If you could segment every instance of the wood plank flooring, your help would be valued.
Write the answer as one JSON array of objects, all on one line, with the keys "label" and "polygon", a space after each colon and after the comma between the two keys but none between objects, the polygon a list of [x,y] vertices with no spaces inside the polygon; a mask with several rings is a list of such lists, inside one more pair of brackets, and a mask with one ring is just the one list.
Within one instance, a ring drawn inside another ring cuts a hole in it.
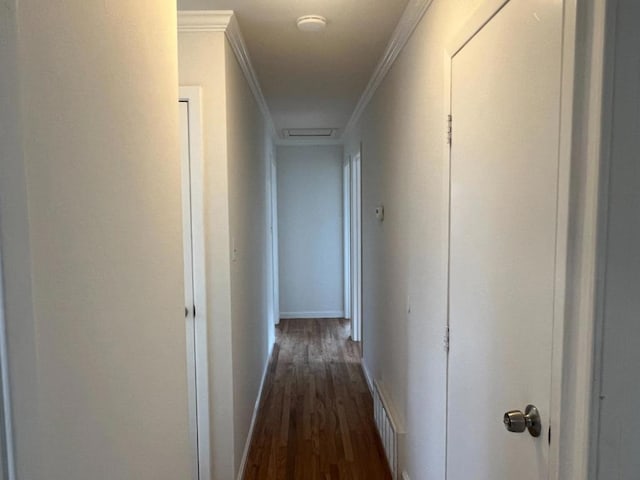
[{"label": "wood plank flooring", "polygon": [[283,319],[275,332],[277,336],[245,471],[244,480],[282,479],[291,480],[390,480],[391,476],[373,421],[372,399],[360,366],[359,346],[349,340],[349,321],[341,319]]}]

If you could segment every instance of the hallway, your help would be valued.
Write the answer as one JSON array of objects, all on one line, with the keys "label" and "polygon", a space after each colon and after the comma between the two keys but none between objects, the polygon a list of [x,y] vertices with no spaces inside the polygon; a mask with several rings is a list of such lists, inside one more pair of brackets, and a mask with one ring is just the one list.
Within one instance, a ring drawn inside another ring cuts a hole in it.
[{"label": "hallway", "polygon": [[357,480],[640,480],[640,380],[640,27],[640,0],[178,0],[174,2],[108,0],[3,0],[0,16],[0,368],[0,480]]},{"label": "hallway", "polygon": [[391,478],[373,421],[372,400],[361,368],[359,346],[349,339],[349,321],[342,319],[282,319],[277,328],[277,337],[263,393],[263,400],[257,420],[246,469],[245,480],[264,479],[365,479],[370,480]]}]

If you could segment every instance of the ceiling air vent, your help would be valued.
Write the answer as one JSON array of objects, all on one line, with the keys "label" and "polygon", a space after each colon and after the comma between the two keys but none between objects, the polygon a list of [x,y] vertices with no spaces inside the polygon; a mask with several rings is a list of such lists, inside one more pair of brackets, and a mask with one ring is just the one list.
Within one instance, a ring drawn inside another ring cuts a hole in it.
[{"label": "ceiling air vent", "polygon": [[331,128],[299,128],[297,129],[284,129],[283,134],[284,138],[327,138],[331,138],[335,137],[337,129]]}]

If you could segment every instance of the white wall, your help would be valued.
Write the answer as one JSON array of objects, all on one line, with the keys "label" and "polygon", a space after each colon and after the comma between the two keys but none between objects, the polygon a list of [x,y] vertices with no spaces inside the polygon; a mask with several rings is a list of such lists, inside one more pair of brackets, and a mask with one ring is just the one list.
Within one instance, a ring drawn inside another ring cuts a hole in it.
[{"label": "white wall", "polygon": [[[446,259],[447,198],[445,194],[444,140],[446,121],[445,115],[443,58],[446,44],[482,2],[478,0],[435,0],[432,4],[366,109],[357,128],[347,138],[346,154],[355,154],[362,140],[363,226],[363,336],[364,364],[372,377],[382,381],[406,431],[406,469],[411,479],[436,480],[444,479],[446,399],[446,358],[442,343],[446,322]],[[377,204],[385,204],[385,219],[382,224],[375,219],[374,211]]]},{"label": "white wall", "polygon": [[617,31],[613,39],[615,43],[615,69],[613,75],[613,122],[612,127],[607,246],[606,250],[601,384],[599,393],[601,397],[598,445],[598,480],[611,479],[632,480],[640,477],[640,422],[637,415],[637,407],[640,403],[640,386],[638,370],[640,366],[640,241],[640,162],[637,157],[640,150],[639,126],[640,122],[640,51],[640,32],[637,25],[640,20],[640,3],[628,0],[611,2],[611,10],[617,17],[614,21]]},{"label": "white wall", "polygon": [[269,340],[273,324],[270,218],[270,206],[268,186],[270,174],[270,159],[269,154],[272,144],[266,123],[235,56],[228,42],[226,48],[226,82],[230,236],[233,253],[231,273],[232,340],[233,357],[233,393],[235,460],[234,472],[238,471],[249,432],[250,424],[271,348]]},{"label": "white wall", "polygon": [[180,33],[178,37],[180,85],[198,85],[202,88],[205,177],[205,237],[208,327],[212,479],[228,480],[236,477],[242,460],[255,404],[270,351],[273,325],[272,318],[271,248],[269,230],[269,151],[272,147],[266,124],[237,60],[223,32]]},{"label": "white wall", "polygon": [[343,264],[343,235],[342,178],[343,148],[339,146],[278,146],[277,151],[278,214],[280,300],[281,318],[316,317],[344,317]]},{"label": "white wall", "polygon": [[0,88],[2,133],[0,208],[9,351],[17,448],[18,479],[172,479],[189,477],[185,348],[183,310],[180,168],[178,145],[176,18],[174,3],[112,1],[108,2],[63,0],[46,3],[21,0],[16,14],[14,1],[3,2],[1,37],[3,70]]},{"label": "white wall", "polygon": [[227,159],[226,108],[226,41],[224,32],[200,32],[196,33],[180,33],[178,40],[179,85],[199,85],[202,90],[202,123],[205,179],[204,183],[205,233],[208,345],[209,349],[210,433],[212,475],[214,480],[226,480],[234,477],[233,379],[230,360],[232,356],[231,317],[231,282],[229,212],[229,187]]},{"label": "white wall", "polygon": [[[446,121],[443,53],[447,45],[483,1],[479,0],[434,0],[404,49],[367,107],[357,126],[347,137],[346,154],[356,153],[362,141],[363,189],[364,365],[372,377],[382,381],[407,431],[405,466],[410,478],[428,480],[444,478],[446,427],[446,358],[443,347],[447,310],[447,192],[444,154]],[[570,474],[581,471],[586,449],[581,447],[584,430],[565,420],[576,417],[577,422],[584,422],[584,416],[575,416],[587,409],[582,379],[589,374],[589,328],[585,315],[580,316],[590,299],[582,296],[589,286],[589,281],[580,281],[591,274],[590,249],[593,211],[587,198],[592,192],[593,154],[589,128],[597,124],[587,117],[598,110],[598,102],[589,96],[597,89],[598,67],[585,64],[592,57],[597,59],[597,33],[587,24],[593,8],[585,1],[578,9],[577,27],[583,36],[578,39],[576,58],[574,129],[562,143],[573,156],[571,170],[561,174],[571,176],[572,203],[567,211],[561,207],[561,214],[570,213],[571,235],[569,253],[572,271],[567,272],[569,306],[564,328],[562,404],[560,455],[561,472]],[[379,225],[371,212],[381,202],[385,207],[385,222]],[[567,64],[571,62],[572,35],[567,34]],[[572,28],[572,4],[568,1],[566,25]],[[636,366],[638,357],[629,350],[624,353]],[[632,210],[635,206],[626,211],[626,221],[631,222]],[[562,100],[566,106],[574,101],[568,96]],[[636,37],[628,43],[631,49],[637,45]],[[626,285],[629,294],[638,282]],[[625,260],[635,268],[634,256]],[[635,330],[631,329],[628,334],[634,339]],[[635,176],[625,182],[636,182]],[[593,2],[600,9],[603,3]]]}]

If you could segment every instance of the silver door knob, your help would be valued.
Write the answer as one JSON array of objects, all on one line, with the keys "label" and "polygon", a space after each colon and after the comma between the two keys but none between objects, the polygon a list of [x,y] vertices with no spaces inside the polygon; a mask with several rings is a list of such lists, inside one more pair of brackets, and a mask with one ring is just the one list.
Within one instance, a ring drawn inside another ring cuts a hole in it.
[{"label": "silver door knob", "polygon": [[504,415],[503,421],[506,429],[511,432],[521,433],[528,429],[529,433],[534,437],[540,436],[542,428],[540,415],[538,409],[532,405],[528,405],[526,408],[524,413],[518,410],[507,411]]}]

